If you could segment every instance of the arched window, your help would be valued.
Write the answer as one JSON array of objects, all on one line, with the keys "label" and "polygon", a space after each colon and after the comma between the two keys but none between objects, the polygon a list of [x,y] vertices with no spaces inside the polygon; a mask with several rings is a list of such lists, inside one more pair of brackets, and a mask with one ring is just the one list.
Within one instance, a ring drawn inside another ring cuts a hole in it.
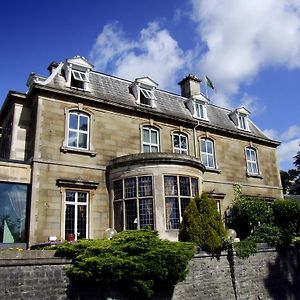
[{"label": "arched window", "polygon": [[201,160],[205,167],[208,168],[216,168],[215,159],[215,155],[214,144],[212,140],[205,138],[201,138],[200,142],[201,144]]},{"label": "arched window", "polygon": [[143,151],[144,153],[151,152],[158,152],[160,151],[159,146],[159,132],[156,128],[149,126],[143,126],[142,133],[142,139]]},{"label": "arched window", "polygon": [[259,173],[259,171],[257,159],[257,154],[255,149],[250,147],[247,147],[246,150],[246,154],[247,168],[247,172],[251,175],[258,175]]},{"label": "arched window", "polygon": [[188,154],[188,139],[187,135],[179,132],[175,132],[173,135],[173,152],[176,153]]},{"label": "arched window", "polygon": [[90,129],[90,116],[85,113],[83,113],[79,111],[70,111],[68,115],[68,139],[67,143],[68,147],[76,148],[81,149],[89,149]]}]

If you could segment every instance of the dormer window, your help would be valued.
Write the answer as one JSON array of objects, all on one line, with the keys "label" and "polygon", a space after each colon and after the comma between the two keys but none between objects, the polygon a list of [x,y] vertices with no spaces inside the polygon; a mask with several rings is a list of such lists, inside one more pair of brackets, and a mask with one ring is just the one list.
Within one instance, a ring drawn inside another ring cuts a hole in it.
[{"label": "dormer window", "polygon": [[195,105],[195,117],[201,119],[207,119],[207,114],[206,105],[203,103],[197,102],[196,100]]},{"label": "dormer window", "polygon": [[195,95],[190,98],[185,102],[187,107],[190,111],[192,115],[194,118],[203,120],[208,121],[207,109],[207,105],[208,101],[202,94],[199,94]]},{"label": "dormer window", "polygon": [[64,65],[63,69],[65,72],[66,81],[66,85],[67,87],[85,91],[89,91],[89,75],[91,70],[93,69],[93,65],[92,65],[88,62],[87,62],[85,58],[78,56],[75,57],[67,60]]},{"label": "dormer window", "polygon": [[141,77],[143,78],[138,78],[134,81],[130,87],[134,96],[136,100],[136,103],[140,105],[149,107],[153,108],[156,107],[157,98],[156,97],[155,92],[158,85],[158,84],[148,77]]},{"label": "dormer window", "polygon": [[85,90],[85,83],[89,82],[88,79],[87,74],[83,72],[75,70],[72,70],[71,79],[71,87],[75,87],[76,88]]},{"label": "dormer window", "polygon": [[243,107],[239,108],[230,113],[230,117],[237,127],[239,129],[249,131],[249,125],[248,116],[250,113],[248,110]]},{"label": "dormer window", "polygon": [[152,107],[154,107],[153,101],[155,101],[158,99],[155,96],[154,92],[153,90],[149,90],[144,88],[140,88],[140,104]]},{"label": "dormer window", "polygon": [[247,118],[246,120],[247,117],[244,115],[240,115],[239,113],[238,118],[238,127],[241,129],[248,130]]}]

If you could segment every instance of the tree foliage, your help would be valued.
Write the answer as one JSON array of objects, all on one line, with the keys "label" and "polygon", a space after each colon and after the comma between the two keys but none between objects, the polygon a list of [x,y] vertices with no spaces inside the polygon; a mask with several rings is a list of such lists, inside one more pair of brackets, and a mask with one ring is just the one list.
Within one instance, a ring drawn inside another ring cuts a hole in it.
[{"label": "tree foliage", "polygon": [[191,201],[184,214],[182,222],[180,226],[179,236],[179,240],[185,241],[189,241],[193,242],[199,246],[203,250],[209,252],[214,252],[220,249],[223,240],[225,236],[225,230],[219,213],[217,210],[217,205],[214,199],[209,198],[207,194],[203,193],[200,199],[198,195],[194,200]]},{"label": "tree foliage", "polygon": [[65,243],[57,247],[56,255],[66,257],[73,260],[73,265],[67,270],[67,274],[74,280],[81,283],[92,282],[102,289],[107,289],[111,287],[116,287],[121,291],[134,297],[149,298],[153,295],[154,291],[161,289],[172,289],[177,282],[184,279],[187,269],[188,262],[194,254],[194,247],[193,243],[173,242],[159,239],[157,232],[152,231],[145,229],[140,230],[126,231],[120,233],[110,240],[80,240],[75,243]]}]

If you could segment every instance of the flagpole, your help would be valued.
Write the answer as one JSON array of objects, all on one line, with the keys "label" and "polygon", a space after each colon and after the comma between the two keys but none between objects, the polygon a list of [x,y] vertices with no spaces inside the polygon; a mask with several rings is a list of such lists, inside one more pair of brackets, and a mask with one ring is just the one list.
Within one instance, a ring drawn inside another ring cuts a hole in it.
[{"label": "flagpole", "polygon": [[206,75],[205,77],[205,84],[206,96],[207,100],[208,99],[208,95],[207,88]]}]

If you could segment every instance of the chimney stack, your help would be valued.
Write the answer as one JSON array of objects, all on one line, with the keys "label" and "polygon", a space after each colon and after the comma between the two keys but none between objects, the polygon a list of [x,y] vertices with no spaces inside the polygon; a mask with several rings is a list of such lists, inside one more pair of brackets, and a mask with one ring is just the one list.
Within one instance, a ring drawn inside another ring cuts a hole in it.
[{"label": "chimney stack", "polygon": [[48,70],[50,74],[50,76],[57,67],[58,67],[59,63],[52,61],[54,62],[51,62],[47,69],[48,69]]},{"label": "chimney stack", "polygon": [[200,86],[201,80],[197,77],[194,75],[190,74],[187,76],[182,80],[178,83],[180,85],[181,89],[181,96],[188,98],[190,98],[195,95],[200,94]]}]

